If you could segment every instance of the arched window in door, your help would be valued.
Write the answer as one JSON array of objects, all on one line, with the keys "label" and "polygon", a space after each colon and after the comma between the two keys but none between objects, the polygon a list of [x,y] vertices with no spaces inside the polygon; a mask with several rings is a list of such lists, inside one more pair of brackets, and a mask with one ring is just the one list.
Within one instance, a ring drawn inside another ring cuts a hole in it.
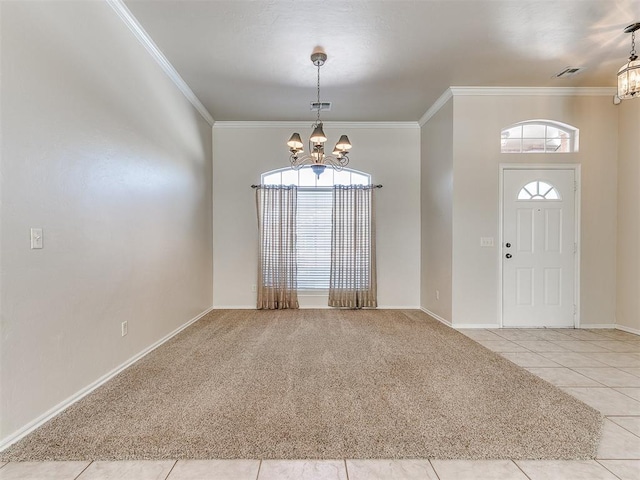
[{"label": "arched window in door", "polygon": [[578,151],[578,138],[579,130],[573,126],[559,122],[548,120],[529,120],[520,122],[505,128],[501,132],[501,153],[569,153]]},{"label": "arched window in door", "polygon": [[561,200],[559,192],[553,185],[541,180],[536,180],[522,187],[518,194],[518,200]]}]

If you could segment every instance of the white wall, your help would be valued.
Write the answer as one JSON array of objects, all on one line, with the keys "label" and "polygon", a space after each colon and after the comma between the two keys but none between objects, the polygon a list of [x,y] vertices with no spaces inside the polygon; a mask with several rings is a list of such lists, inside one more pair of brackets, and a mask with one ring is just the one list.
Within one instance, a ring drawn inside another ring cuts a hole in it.
[{"label": "white wall", "polygon": [[619,147],[618,168],[618,209],[617,232],[617,324],[636,333],[640,334],[640,256],[639,252],[640,246],[640,137],[638,133],[638,126],[640,122],[640,99],[624,100],[618,107],[619,115],[619,126],[618,143]]},{"label": "white wall", "polygon": [[[453,235],[453,325],[471,324],[482,325],[495,324],[499,315],[498,294],[499,263],[496,250],[499,246],[498,227],[499,163],[580,163],[582,168],[581,239],[581,326],[615,324],[616,274],[617,135],[618,113],[609,96],[503,96],[455,95],[454,100],[454,139],[453,160],[454,168]],[[580,129],[580,152],[564,154],[500,154],[500,129],[516,122],[543,118],[567,123]],[[479,237],[495,237],[496,248],[481,248]]]},{"label": "white wall", "polygon": [[453,187],[453,99],[450,99],[428,122],[421,130],[421,303],[421,307],[450,323],[452,316],[452,223]]},{"label": "white wall", "polygon": [[[310,122],[292,125],[214,124],[214,306],[218,308],[233,307],[255,308],[256,294],[250,290],[256,282],[258,245],[255,194],[249,185],[260,183],[260,173],[289,165],[286,142],[294,129],[304,136],[311,134]],[[420,267],[420,181],[419,130],[416,125],[408,126],[402,125],[381,127],[362,125],[333,126],[325,122],[325,130],[330,142],[337,140],[341,133],[348,134],[353,146],[349,167],[372,174],[373,183],[382,183],[385,187],[376,191],[377,233],[378,301],[380,307],[417,307],[419,303]],[[301,306],[326,306],[326,297],[310,298],[302,296],[300,300]]]},{"label": "white wall", "polygon": [[[1,273],[1,357],[0,440],[7,437],[210,307],[212,302],[211,201],[211,128],[164,74],[106,2],[1,2],[1,112],[2,116],[0,269]],[[44,250],[30,250],[30,227],[44,229]],[[121,338],[121,321],[128,321],[129,334]]]}]

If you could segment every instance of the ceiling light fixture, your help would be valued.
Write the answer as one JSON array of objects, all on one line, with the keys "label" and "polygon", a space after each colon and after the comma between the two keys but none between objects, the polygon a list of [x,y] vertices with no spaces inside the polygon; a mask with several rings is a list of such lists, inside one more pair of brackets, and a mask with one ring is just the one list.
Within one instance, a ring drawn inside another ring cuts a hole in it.
[{"label": "ceiling light fixture", "polygon": [[634,98],[640,94],[640,62],[635,50],[635,33],[640,27],[640,23],[635,23],[625,27],[624,32],[632,34],[632,41],[629,61],[619,69],[617,76],[617,96],[621,99],[627,99]]},{"label": "ceiling light fixture", "polygon": [[327,56],[322,48],[316,47],[311,55],[311,61],[317,68],[317,116],[316,121],[312,125],[313,131],[309,140],[309,154],[300,155],[304,153],[303,144],[299,133],[293,133],[287,144],[291,153],[290,158],[291,165],[293,169],[298,169],[305,165],[310,165],[318,179],[328,165],[338,171],[342,170],[349,162],[348,153],[352,146],[346,134],[342,135],[335,146],[331,155],[325,154],[324,149],[324,143],[328,140],[323,130],[323,124],[320,118],[320,112],[322,103],[320,101],[320,67],[325,63]]}]

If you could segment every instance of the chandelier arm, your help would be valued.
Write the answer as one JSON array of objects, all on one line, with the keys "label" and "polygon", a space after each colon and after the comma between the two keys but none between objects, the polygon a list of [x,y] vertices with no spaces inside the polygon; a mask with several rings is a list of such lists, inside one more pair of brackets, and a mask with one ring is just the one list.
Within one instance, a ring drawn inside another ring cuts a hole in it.
[{"label": "chandelier arm", "polygon": [[306,154],[302,156],[298,156],[294,157],[293,154],[290,158],[291,165],[293,169],[297,170],[303,166],[306,165],[323,164],[317,162],[315,158],[311,154]]},{"label": "chandelier arm", "polygon": [[324,155],[322,160],[318,161],[313,155],[307,154],[300,156],[292,154],[290,157],[290,161],[292,168],[297,169],[305,165],[327,165],[339,170],[346,166],[349,162],[349,159],[347,155],[338,156],[330,155]]},{"label": "chandelier arm", "polygon": [[348,155],[343,155],[339,157],[332,155],[326,155],[324,161],[324,163],[329,165],[338,171],[339,171],[347,165],[349,161]]}]

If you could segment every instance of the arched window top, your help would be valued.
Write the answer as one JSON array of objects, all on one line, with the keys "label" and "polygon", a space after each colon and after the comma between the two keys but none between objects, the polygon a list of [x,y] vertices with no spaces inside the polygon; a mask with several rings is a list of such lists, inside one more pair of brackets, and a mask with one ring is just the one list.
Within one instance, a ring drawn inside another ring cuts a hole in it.
[{"label": "arched window top", "polygon": [[558,190],[552,185],[547,182],[538,180],[526,184],[518,193],[518,200],[561,200]]},{"label": "arched window top", "polygon": [[327,167],[323,173],[318,177],[312,170],[310,166],[305,166],[297,170],[287,167],[263,173],[261,176],[261,183],[265,185],[295,185],[299,187],[332,187],[335,185],[371,185],[371,175],[363,172],[345,168],[340,171]]},{"label": "arched window top", "polygon": [[569,153],[578,151],[578,138],[579,130],[570,125],[555,121],[538,119],[520,122],[501,130],[501,153]]}]

